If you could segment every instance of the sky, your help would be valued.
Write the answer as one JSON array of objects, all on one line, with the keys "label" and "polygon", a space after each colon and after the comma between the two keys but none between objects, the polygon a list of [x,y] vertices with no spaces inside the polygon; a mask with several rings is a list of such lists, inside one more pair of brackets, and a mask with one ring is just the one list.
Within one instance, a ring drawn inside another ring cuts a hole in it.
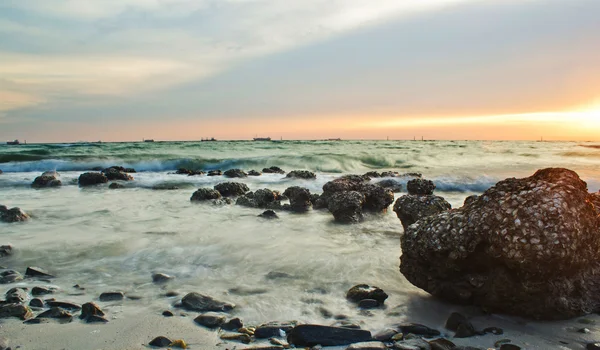
[{"label": "sky", "polygon": [[154,0],[1,0],[0,9],[0,139],[42,142],[154,140],[196,140],[207,136],[222,139],[249,139],[257,136],[290,139],[342,138],[347,139],[452,139],[557,140],[600,141],[600,0]]}]

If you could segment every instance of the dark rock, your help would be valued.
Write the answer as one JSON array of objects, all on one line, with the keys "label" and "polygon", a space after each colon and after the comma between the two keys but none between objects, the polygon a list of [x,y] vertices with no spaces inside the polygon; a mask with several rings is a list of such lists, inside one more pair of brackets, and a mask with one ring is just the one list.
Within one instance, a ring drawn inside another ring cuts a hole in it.
[{"label": "dark rock", "polygon": [[42,299],[38,298],[35,298],[31,300],[29,304],[30,307],[41,308],[45,307],[44,306],[44,303]]},{"label": "dark rock", "polygon": [[178,168],[175,174],[182,175],[189,175],[193,173],[193,171],[189,169],[185,168]]},{"label": "dark rock", "polygon": [[48,288],[36,286],[32,288],[31,293],[33,296],[37,296],[50,294],[54,293],[54,290],[50,288]]},{"label": "dark rock", "polygon": [[401,182],[393,179],[387,179],[378,182],[375,184],[386,189],[388,189],[396,193],[401,192],[403,187]]},{"label": "dark rock", "polygon": [[254,192],[253,198],[256,203],[258,208],[272,208],[270,209],[276,208],[281,206],[279,202],[277,193],[269,189],[259,189]]},{"label": "dark rock", "polygon": [[207,176],[220,176],[222,175],[222,171],[220,170],[210,170],[209,172],[208,170]]},{"label": "dark rock", "polygon": [[249,176],[261,176],[262,174],[262,173],[255,170],[251,170],[246,174]]},{"label": "dark rock", "polygon": [[224,176],[232,178],[240,178],[247,177],[247,174],[243,171],[239,169],[229,169],[223,173]]},{"label": "dark rock", "polygon": [[49,172],[48,174],[45,173],[40,176],[36,177],[31,185],[32,188],[41,188],[54,187],[58,187],[62,185],[62,182],[57,178],[58,174],[53,172]]},{"label": "dark rock", "polygon": [[226,322],[226,317],[222,315],[214,313],[206,313],[198,316],[193,320],[198,324],[208,328],[215,328],[219,327]]},{"label": "dark rock", "polygon": [[285,196],[290,199],[290,210],[294,212],[304,212],[308,211],[311,207],[311,195],[309,190],[302,187],[294,186],[286,189],[283,194]]},{"label": "dark rock", "polygon": [[362,193],[355,191],[351,191],[347,192],[338,192],[329,198],[328,205],[328,209],[333,215],[336,222],[343,223],[357,223],[363,220],[363,215],[362,208],[365,201],[365,197]]},{"label": "dark rock", "polygon": [[63,319],[72,319],[73,315],[66,310],[63,309],[59,307],[53,307],[48,310],[38,315],[37,318],[44,318]]},{"label": "dark rock", "polygon": [[34,324],[39,324],[50,323],[50,319],[46,318],[32,318],[22,322],[25,324],[31,325]]},{"label": "dark rock", "polygon": [[480,196],[474,195],[470,195],[472,196],[468,196],[464,201],[464,206],[467,206],[471,204],[476,202],[479,197]]},{"label": "dark rock", "polygon": [[119,183],[114,182],[109,185],[109,189],[121,189],[125,188],[125,186]]},{"label": "dark rock", "polygon": [[3,174],[3,172],[4,171],[0,170],[0,174]]},{"label": "dark rock", "polygon": [[45,303],[50,307],[56,307],[64,309],[78,311],[76,310],[81,310],[82,306],[74,303],[50,300]]},{"label": "dark rock", "polygon": [[285,176],[288,178],[308,179],[316,179],[316,174],[312,172],[304,170],[295,170],[290,172]]},{"label": "dark rock", "polygon": [[423,218],[443,212],[451,209],[451,205],[443,198],[438,196],[424,196],[406,195],[399,198],[394,205],[394,210],[401,221],[404,229],[406,231],[408,227]]},{"label": "dark rock", "polygon": [[24,303],[27,299],[28,301],[29,297],[26,288],[12,288],[6,292],[5,295],[5,301],[8,303]]},{"label": "dark rock", "polygon": [[181,300],[182,306],[186,309],[190,311],[197,311],[201,312],[214,311],[228,311],[232,310],[236,306],[233,304],[216,300],[212,297],[193,292],[188,294]]},{"label": "dark rock", "polygon": [[151,187],[152,190],[163,191],[169,191],[181,189],[179,185],[167,182],[163,182],[165,183],[160,183],[156,184]]},{"label": "dark rock", "polygon": [[284,172],[281,168],[275,166],[271,166],[273,167],[265,168],[261,171],[264,173],[270,173],[285,174],[285,170]]},{"label": "dark rock", "polygon": [[416,335],[430,338],[431,337],[436,337],[440,335],[439,331],[431,328],[424,325],[413,323],[407,323],[401,324],[395,326],[397,330],[401,333],[406,334],[412,334]]},{"label": "dark rock", "polygon": [[431,347],[428,342],[420,338],[410,338],[412,339],[408,339],[400,341],[394,343],[393,347],[394,349],[403,350],[431,350]]},{"label": "dark rock", "polygon": [[23,279],[23,277],[19,272],[12,270],[6,270],[1,272],[0,273],[0,284],[7,284],[15,282]]},{"label": "dark rock", "polygon": [[419,178],[408,181],[407,186],[408,193],[411,195],[432,195],[436,187],[432,181]]},{"label": "dark rock", "polygon": [[81,174],[78,180],[78,183],[80,187],[90,186],[100,184],[106,183],[109,181],[107,177],[104,173],[87,172],[89,173],[85,173]]},{"label": "dark rock", "polygon": [[391,329],[388,328],[377,333],[373,336],[373,339],[380,341],[387,342],[391,340],[397,333],[398,335],[398,331]]},{"label": "dark rock", "polygon": [[102,172],[106,177],[106,178],[111,181],[115,180],[128,181],[134,180],[132,176],[113,167],[102,170]]},{"label": "dark rock", "polygon": [[363,210],[375,212],[385,212],[389,206],[394,202],[394,196],[393,191],[390,190],[377,185],[366,184],[361,187],[360,191],[365,197],[365,201],[363,206]]},{"label": "dark rock", "polygon": [[378,287],[374,286],[370,286],[365,284],[360,284],[353,287],[347,292],[346,297],[349,300],[356,303],[360,302],[361,300],[370,299],[377,301],[379,304],[383,304],[388,297],[388,296],[383,290]]},{"label": "dark rock", "polygon": [[287,341],[297,347],[302,346],[313,346],[317,345],[328,346],[339,346],[362,342],[366,342],[371,340],[371,334],[369,331],[337,327],[332,327],[317,325],[299,325],[288,331]]},{"label": "dark rock", "polygon": [[0,304],[0,318],[9,318],[13,317],[25,320],[33,317],[33,313],[31,312],[30,308],[22,304],[15,304],[17,303],[9,304]]},{"label": "dark rock", "polygon": [[25,274],[26,277],[38,277],[49,278],[53,278],[54,276],[50,274],[46,271],[38,267],[27,267]]},{"label": "dark rock", "polygon": [[465,316],[459,313],[454,312],[450,316],[446,322],[445,327],[447,329],[455,332],[455,338],[464,338],[471,337],[477,334],[474,327],[468,320]]},{"label": "dark rock", "polygon": [[337,327],[355,329],[361,329],[361,326],[358,324],[348,320],[339,320],[330,325],[332,327]]},{"label": "dark rock", "polygon": [[79,318],[82,319],[87,319],[91,317],[92,316],[101,316],[99,317],[105,316],[105,314],[100,308],[98,305],[92,302],[89,302],[82,305],[81,313]]},{"label": "dark rock", "polygon": [[189,199],[192,201],[203,201],[211,199],[217,199],[221,198],[221,193],[215,189],[209,188],[200,188],[195,192],[193,193],[191,198]]},{"label": "dark rock", "polygon": [[376,341],[371,341],[369,342],[364,342],[351,344],[350,346],[345,349],[347,350],[384,350],[388,349],[385,345],[384,343]]},{"label": "dark rock", "polygon": [[167,317],[172,317],[174,316],[173,312],[169,311],[170,310],[166,310],[162,312],[162,316]]},{"label": "dark rock", "polygon": [[600,350],[600,343],[588,343],[586,346],[586,350]]},{"label": "dark rock", "polygon": [[132,168],[127,168],[120,166],[111,166],[100,171],[105,172],[112,170],[127,173],[136,173],[136,170]]},{"label": "dark rock", "polygon": [[205,173],[204,171],[198,170],[194,170],[192,171],[187,175],[190,176],[197,176],[204,175]]},{"label": "dark rock", "polygon": [[272,210],[268,210],[266,211],[257,216],[267,219],[277,219],[279,218],[277,214]]},{"label": "dark rock", "polygon": [[112,301],[119,301],[124,299],[124,294],[121,292],[104,292],[99,296],[99,300],[103,302]]},{"label": "dark rock", "polygon": [[[358,212],[361,212],[358,216],[362,217],[362,211],[385,212],[394,199],[394,195],[392,191],[379,186],[368,183],[369,178],[357,175],[347,175],[326,183],[323,187],[323,193],[319,198],[315,200],[314,204],[316,208],[329,207],[334,196],[337,194],[336,200],[339,200],[340,196],[348,196],[348,193],[357,192],[363,195],[364,198],[361,203]],[[336,203],[338,206],[340,203]]]},{"label": "dark rock", "polygon": [[232,199],[228,198],[222,198],[220,199],[216,199],[211,201],[212,204],[216,206],[232,205],[234,203]]},{"label": "dark rock", "polygon": [[150,346],[162,348],[169,347],[172,342],[171,340],[163,336],[160,336],[155,338],[151,341],[149,343]]},{"label": "dark rock", "polygon": [[10,256],[13,254],[13,247],[10,245],[3,245],[1,246],[0,247],[0,258]]},{"label": "dark rock", "polygon": [[242,320],[239,318],[233,318],[222,324],[221,327],[222,329],[231,331],[240,329],[241,328],[244,326]]},{"label": "dark rock", "polygon": [[362,309],[371,309],[379,307],[381,305],[377,300],[371,299],[363,299],[358,303],[358,307]]},{"label": "dark rock", "polygon": [[439,338],[428,342],[431,347],[431,350],[451,350],[455,348],[456,346],[454,343],[448,340],[443,338]]},{"label": "dark rock", "polygon": [[160,283],[165,283],[173,279],[175,277],[162,273],[156,273],[152,275],[152,279],[153,283],[162,284]]},{"label": "dark rock", "polygon": [[282,332],[288,333],[291,330],[296,326],[295,323],[289,322],[272,322],[263,324],[255,328],[254,336],[258,339],[264,339],[274,337],[281,337]]},{"label": "dark rock", "polygon": [[502,344],[499,349],[500,350],[521,350],[521,347],[518,346],[513,344]]},{"label": "dark rock", "polygon": [[244,195],[249,190],[248,186],[242,183],[232,182],[224,182],[226,183],[221,183],[214,186],[214,189],[220,192],[222,196],[227,197],[231,197]]},{"label": "dark rock", "polygon": [[465,207],[424,218],[408,228],[402,239],[401,271],[410,282],[436,296],[451,302],[479,305],[489,312],[500,312],[538,319],[566,319],[600,310],[600,283],[596,277],[600,275],[600,263],[597,258],[600,247],[600,220],[590,199],[586,184],[572,170],[552,168],[539,171],[529,178],[503,180],[482,194],[477,200]]},{"label": "dark rock", "polygon": [[31,217],[27,214],[19,208],[15,207],[8,209],[6,206],[0,205],[0,221],[7,222],[7,223],[22,222],[26,221]]},{"label": "dark rock", "polygon": [[101,316],[97,315],[92,315],[86,318],[85,317],[85,322],[88,323],[108,323],[109,321],[105,318]]}]

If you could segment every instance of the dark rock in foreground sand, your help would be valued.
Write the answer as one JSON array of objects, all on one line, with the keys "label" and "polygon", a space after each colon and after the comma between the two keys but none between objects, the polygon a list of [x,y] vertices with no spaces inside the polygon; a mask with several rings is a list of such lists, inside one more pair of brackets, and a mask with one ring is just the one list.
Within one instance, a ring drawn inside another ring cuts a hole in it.
[{"label": "dark rock in foreground sand", "polygon": [[312,172],[304,170],[295,170],[290,172],[285,176],[288,178],[308,179],[316,179],[316,174]]},{"label": "dark rock in foreground sand", "polygon": [[442,197],[431,195],[418,196],[414,195],[406,195],[399,198],[396,201],[393,208],[401,222],[405,231],[411,225],[423,218],[443,212],[451,209],[451,205]]},{"label": "dark rock in foreground sand", "polygon": [[30,218],[28,214],[21,210],[20,208],[16,207],[9,209],[5,205],[0,205],[0,221],[7,222],[7,223],[22,222],[26,221]]},{"label": "dark rock in foreground sand", "polygon": [[52,300],[51,300],[46,303],[49,307],[55,307],[68,310],[77,311],[82,309],[81,305],[69,302],[64,302]]},{"label": "dark rock in foreground sand", "polygon": [[347,292],[346,297],[349,301],[356,303],[360,302],[361,300],[368,299],[376,300],[379,304],[383,304],[388,297],[388,296],[381,288],[374,286],[370,286],[366,284],[360,284],[353,287]]},{"label": "dark rock in foreground sand", "polygon": [[222,197],[232,197],[244,195],[249,190],[248,186],[242,183],[234,182],[224,182],[214,186],[214,189],[221,193]]},{"label": "dark rock in foreground sand", "polygon": [[508,179],[500,182],[464,207],[422,219],[408,228],[402,239],[401,271],[411,283],[446,301],[483,306],[488,312],[508,313],[538,319],[565,319],[600,310],[600,263],[597,258],[600,250],[600,221],[585,183],[571,170],[551,168],[538,171],[533,176],[522,179]]},{"label": "dark rock in foreground sand", "polygon": [[365,330],[336,327],[323,326],[319,325],[298,325],[289,331],[287,339],[289,343],[299,347],[320,345],[323,346],[339,346],[362,342],[366,342],[371,340],[371,333]]},{"label": "dark rock in foreground sand", "polygon": [[8,303],[22,303],[29,299],[28,293],[26,288],[12,288],[6,292],[5,295],[5,301]]},{"label": "dark rock in foreground sand", "polygon": [[217,190],[215,189],[205,188],[201,188],[199,189],[193,193],[190,199],[192,201],[201,201],[208,200],[219,199],[222,197],[221,193]]},{"label": "dark rock in foreground sand", "polygon": [[209,328],[217,328],[224,324],[226,321],[226,317],[223,315],[211,312],[203,314],[201,314],[194,319],[195,322],[200,325]]},{"label": "dark rock in foreground sand", "polygon": [[209,311],[229,311],[235,308],[235,304],[219,301],[209,296],[204,295],[197,293],[193,292],[186,295],[181,301],[182,307],[190,311],[208,312]]},{"label": "dark rock in foreground sand", "polygon": [[162,348],[167,347],[171,344],[172,344],[172,341],[169,339],[163,336],[159,336],[150,341],[149,344],[150,346]]},{"label": "dark rock in foreground sand", "polygon": [[81,174],[78,180],[78,183],[80,187],[90,186],[99,184],[106,183],[109,181],[107,177],[103,173],[89,172]]},{"label": "dark rock in foreground sand", "polygon": [[82,307],[81,314],[79,318],[82,319],[88,319],[93,316],[98,316],[102,317],[106,315],[105,314],[100,308],[98,305],[92,302],[89,302],[82,305]]}]

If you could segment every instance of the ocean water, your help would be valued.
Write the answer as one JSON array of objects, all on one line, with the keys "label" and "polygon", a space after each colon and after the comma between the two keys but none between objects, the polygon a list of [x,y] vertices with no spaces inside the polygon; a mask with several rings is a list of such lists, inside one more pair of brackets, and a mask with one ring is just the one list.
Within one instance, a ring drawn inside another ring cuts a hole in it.
[{"label": "ocean water", "polygon": [[[83,303],[95,299],[104,291],[120,291],[142,299],[111,303],[109,317],[128,317],[127,309],[135,306],[156,314],[170,308],[177,299],[162,296],[168,291],[204,293],[239,305],[233,312],[250,324],[276,320],[296,320],[329,324],[335,321],[323,315],[322,308],[373,329],[389,324],[392,312],[395,321],[418,321],[410,310],[425,294],[406,281],[398,270],[402,227],[391,207],[387,214],[368,216],[364,222],[356,225],[336,225],[328,211],[311,211],[305,214],[279,213],[281,219],[269,221],[257,217],[261,209],[191,203],[189,199],[195,189],[229,180],[222,177],[172,175],[179,166],[202,170],[238,168],[246,170],[277,166],[287,170],[305,169],[317,172],[317,180],[291,180],[278,173],[232,180],[244,182],[253,190],[264,188],[282,191],[297,184],[318,193],[326,182],[344,174],[378,171],[419,172],[436,183],[438,195],[445,197],[454,207],[460,207],[467,196],[480,193],[504,178],[529,176],[538,169],[546,167],[566,167],[578,172],[592,192],[600,190],[600,147],[593,143],[433,141],[346,141],[220,142],[195,142],[36,144],[0,147],[0,204],[20,207],[32,216],[28,223],[0,224],[0,244],[12,244],[16,250],[15,256],[0,261],[1,265],[23,272],[27,266],[41,266],[57,276],[49,285],[59,288],[56,299]],[[81,189],[77,185],[78,175],[90,169],[112,165],[133,166],[138,172],[124,190],[110,190],[105,186]],[[344,299],[346,291],[359,282],[381,287],[390,295],[386,309],[363,313]],[[63,184],[61,188],[36,190],[29,187],[35,177],[47,170],[59,171]],[[160,271],[176,277],[170,284],[159,286],[152,283],[151,274]],[[178,190],[152,190],[159,184],[177,184]],[[288,274],[285,278],[267,279],[270,271]],[[83,293],[71,287],[76,284],[86,287]],[[20,284],[28,286],[41,284],[27,281]]]}]

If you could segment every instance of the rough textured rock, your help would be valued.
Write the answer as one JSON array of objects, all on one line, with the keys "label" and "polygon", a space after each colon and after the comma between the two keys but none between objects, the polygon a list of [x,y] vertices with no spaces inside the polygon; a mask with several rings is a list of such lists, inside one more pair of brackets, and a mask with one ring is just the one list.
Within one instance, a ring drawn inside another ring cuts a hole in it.
[{"label": "rough textured rock", "polygon": [[278,192],[267,189],[259,189],[253,193],[251,192],[245,194],[237,199],[236,204],[242,206],[258,208],[267,209],[280,209],[281,205]]},{"label": "rough textured rock", "polygon": [[111,167],[103,169],[102,172],[106,172],[111,170],[109,169],[112,169],[120,172],[129,173],[136,173],[136,170],[132,168],[127,168],[120,166],[111,166]]},{"label": "rough textured rock", "polygon": [[345,328],[341,327],[333,327],[318,325],[298,325],[289,331],[287,338],[288,342],[298,347],[321,345],[322,346],[339,346],[362,342],[366,342],[371,340],[371,333],[365,330]]},{"label": "rough textured rock", "polygon": [[381,180],[375,184],[386,189],[388,189],[395,193],[401,192],[403,187],[401,182],[397,180],[391,179],[387,179],[385,180]]},{"label": "rough textured rock", "polygon": [[106,315],[105,314],[100,308],[98,305],[92,302],[89,302],[82,305],[81,313],[79,318],[84,320],[88,319],[93,316],[98,316],[102,317]]},{"label": "rough textured rock", "polygon": [[370,286],[366,284],[360,284],[353,287],[347,292],[346,297],[349,301],[356,303],[360,302],[361,300],[368,299],[376,300],[379,304],[383,304],[388,297],[388,296],[381,288],[374,286]]},{"label": "rough textured rock", "polygon": [[393,208],[406,231],[408,227],[423,218],[443,212],[451,209],[451,205],[442,197],[431,195],[420,196],[412,195],[405,195],[397,199]]},{"label": "rough textured rock", "polygon": [[262,173],[255,170],[251,170],[246,174],[249,176],[261,176],[262,174]]},{"label": "rough textured rock", "polygon": [[600,310],[600,263],[597,258],[600,251],[600,221],[585,182],[581,181],[576,173],[566,169],[551,168],[538,171],[533,176],[522,179],[511,178],[500,182],[464,207],[425,218],[408,228],[402,239],[401,271],[410,282],[436,296],[451,302],[480,305],[489,312],[508,313],[538,319],[557,319],[570,318]]},{"label": "rough textured rock", "polygon": [[214,312],[223,311],[229,311],[235,308],[235,304],[219,301],[209,296],[204,295],[197,293],[193,292],[186,295],[181,301],[182,307],[190,311],[197,311],[201,312],[216,311]]},{"label": "rough textured rock", "polygon": [[436,187],[432,181],[424,179],[419,178],[408,181],[407,186],[407,190],[409,194],[414,195],[432,195]]},{"label": "rough textured rock", "polygon": [[190,199],[192,201],[203,201],[208,200],[219,199],[222,197],[221,193],[217,190],[216,189],[204,188],[200,188],[193,193]]},{"label": "rough textured rock", "polygon": [[6,292],[5,295],[5,301],[8,303],[23,303],[27,300],[29,299],[28,293],[26,288],[12,288]]},{"label": "rough textured rock", "polygon": [[242,183],[234,182],[224,182],[214,186],[214,189],[220,192],[222,196],[227,197],[231,197],[244,195],[249,190],[248,186]]},{"label": "rough textured rock", "polygon": [[316,174],[312,172],[304,170],[295,170],[290,172],[285,176],[288,178],[311,179],[316,179]]},{"label": "rough textured rock", "polygon": [[247,177],[247,174],[243,171],[240,169],[229,169],[223,173],[224,176],[232,178],[240,178]]},{"label": "rough textured rock", "polygon": [[100,184],[106,183],[109,181],[106,175],[102,173],[91,172],[87,172],[89,173],[85,173],[81,174],[78,180],[78,183],[80,187],[90,186]]},{"label": "rough textured rock", "polygon": [[116,180],[129,181],[134,180],[132,176],[126,173],[119,170],[120,168],[111,167],[106,169],[102,170],[102,172],[106,177],[109,181]]},{"label": "rough textured rock", "polygon": [[171,343],[172,345],[172,340],[163,336],[159,336],[150,341],[149,344],[150,346],[162,348],[170,346]]},{"label": "rough textured rock", "polygon": [[194,319],[194,321],[198,324],[208,328],[215,328],[219,327],[225,323],[227,318],[223,315],[215,313],[209,312],[210,313],[201,314]]},{"label": "rough textured rock", "polygon": [[208,170],[207,176],[221,176],[223,174],[221,170],[210,170],[209,172]]},{"label": "rough textured rock", "polygon": [[7,223],[22,222],[26,221],[30,218],[28,214],[21,210],[20,208],[16,207],[9,209],[6,206],[0,205],[0,221],[7,222]]},{"label": "rough textured rock", "polygon": [[152,275],[152,282],[158,284],[165,283],[172,280],[175,277],[162,273],[156,273]]},{"label": "rough textured rock", "polygon": [[62,183],[58,178],[58,173],[54,172],[45,172],[40,176],[36,177],[31,185],[32,188],[41,188],[54,187],[58,187],[62,185]]},{"label": "rough textured rock", "polygon": [[365,201],[365,197],[362,193],[355,191],[351,191],[338,192],[329,198],[328,205],[328,209],[333,215],[336,222],[343,223],[357,223],[363,220],[363,215],[362,208]]},{"label": "rough textured rock", "polygon": [[264,173],[270,173],[285,174],[285,171],[280,168],[276,166],[271,166],[273,167],[265,168],[261,171]]},{"label": "rough textured rock", "polygon": [[9,318],[13,317],[25,320],[32,318],[33,314],[29,308],[29,307],[22,304],[13,303],[11,304],[0,304],[0,318]]},{"label": "rough textured rock", "polygon": [[380,186],[369,184],[364,184],[360,190],[360,191],[365,197],[365,202],[363,206],[363,210],[374,212],[385,212],[390,205],[394,202],[394,196],[393,192],[389,189],[384,188]]},{"label": "rough textured rock", "polygon": [[312,206],[311,199],[311,194],[309,190],[305,188],[297,186],[287,188],[284,192],[283,195],[289,199],[290,203],[290,210],[294,212],[305,212],[309,210]]}]

